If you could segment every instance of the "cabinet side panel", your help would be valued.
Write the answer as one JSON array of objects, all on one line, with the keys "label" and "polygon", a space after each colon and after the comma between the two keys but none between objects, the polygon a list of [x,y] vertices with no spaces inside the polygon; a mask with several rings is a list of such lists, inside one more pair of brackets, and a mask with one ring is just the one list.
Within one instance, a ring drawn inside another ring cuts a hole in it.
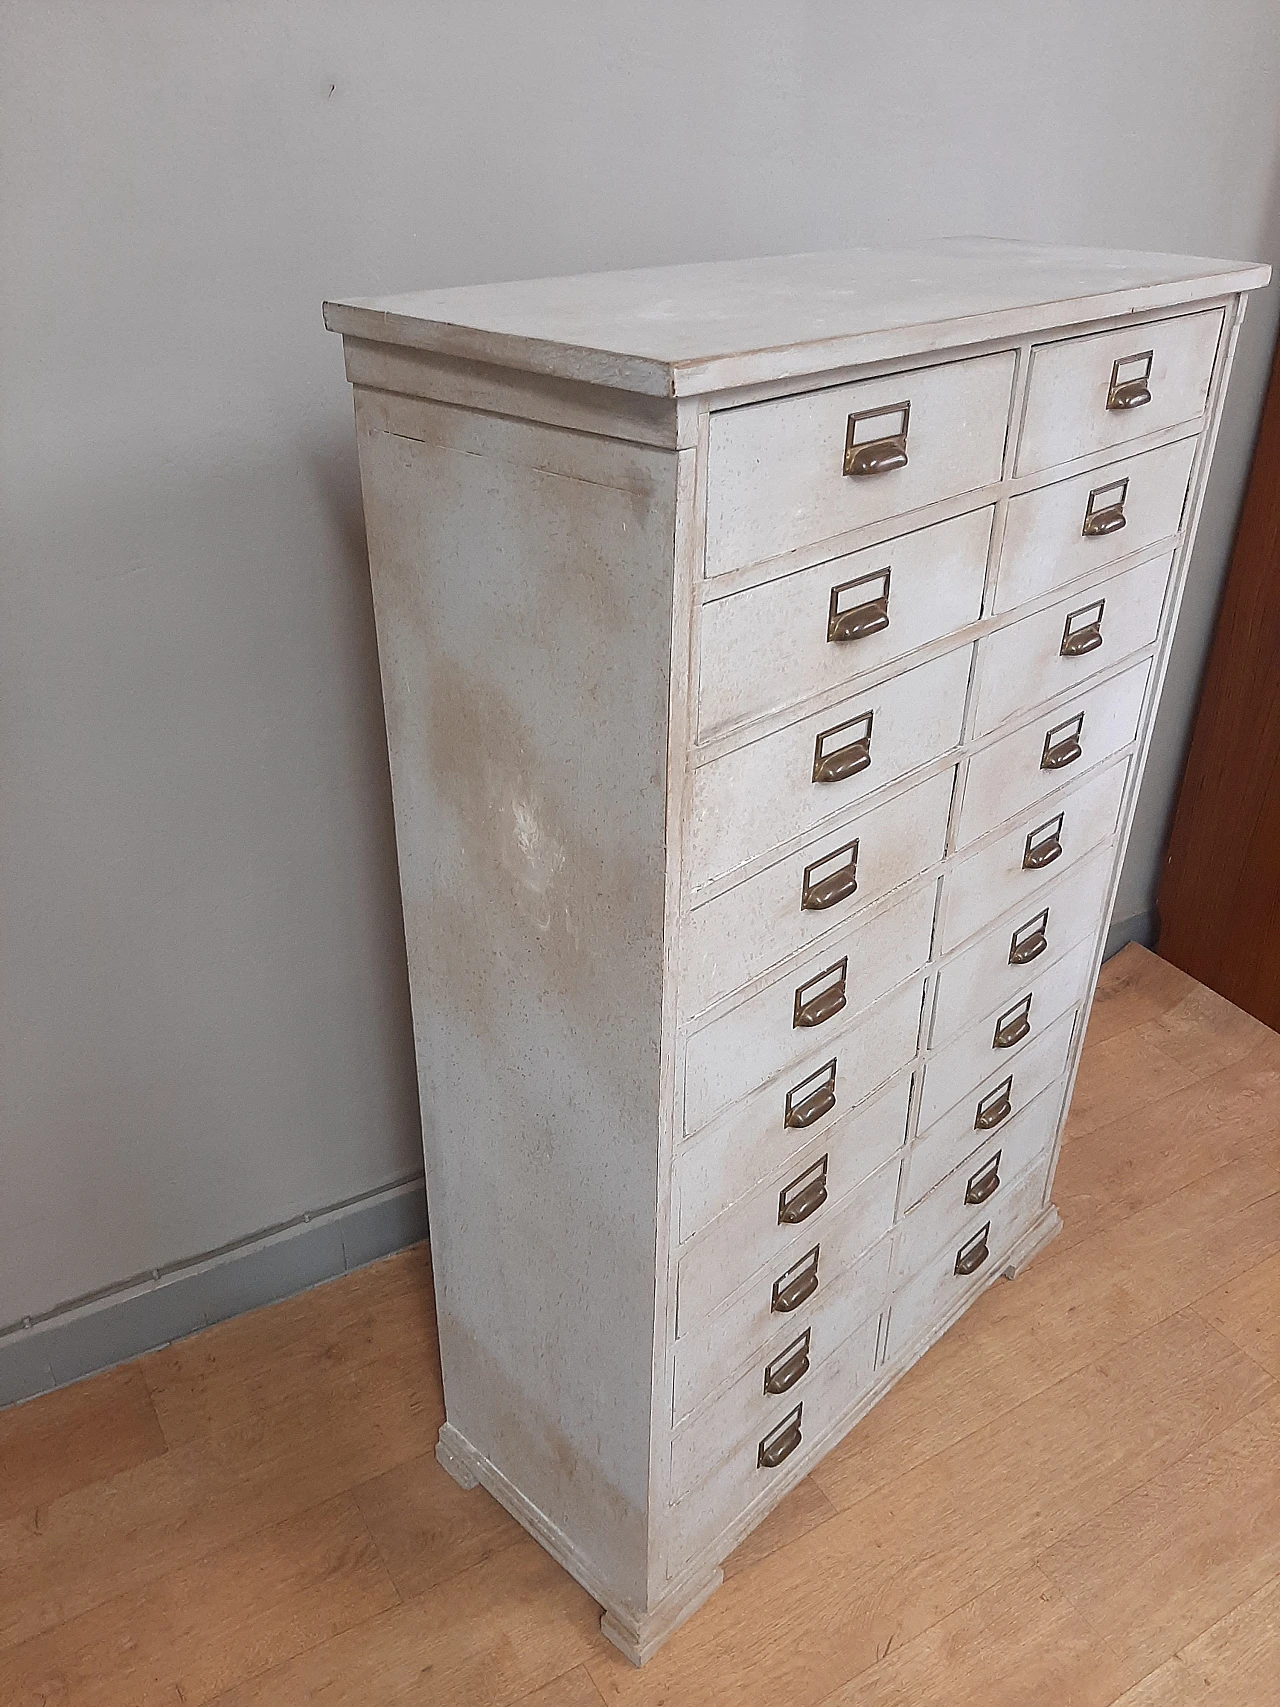
[{"label": "cabinet side panel", "polygon": [[674,454],[457,410],[424,408],[411,437],[381,429],[373,399],[357,392],[357,418],[393,785],[420,1083],[432,1245],[448,1420],[568,1537],[618,1600],[644,1604],[655,1286],[666,768],[676,462]]}]

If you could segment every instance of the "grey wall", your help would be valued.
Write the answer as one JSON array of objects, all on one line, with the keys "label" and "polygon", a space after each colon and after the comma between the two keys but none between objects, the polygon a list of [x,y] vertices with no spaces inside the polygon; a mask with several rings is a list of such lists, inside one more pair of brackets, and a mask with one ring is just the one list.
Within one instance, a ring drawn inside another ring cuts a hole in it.
[{"label": "grey wall", "polygon": [[[403,1178],[417,1167],[417,1127],[395,861],[350,412],[338,343],[320,325],[323,295],[972,232],[1279,260],[1280,11],[1271,0],[1068,0],[1040,3],[643,4],[350,0],[0,0],[0,364],[3,506],[0,636],[0,1324]],[[1244,476],[1277,312],[1274,290],[1254,302],[1242,349],[1119,913],[1147,907]]]}]

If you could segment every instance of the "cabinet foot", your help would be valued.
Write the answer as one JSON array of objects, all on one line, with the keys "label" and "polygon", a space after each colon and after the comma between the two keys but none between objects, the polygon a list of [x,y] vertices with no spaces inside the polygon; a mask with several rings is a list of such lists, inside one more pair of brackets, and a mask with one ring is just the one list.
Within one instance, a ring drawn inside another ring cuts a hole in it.
[{"label": "cabinet foot", "polygon": [[636,1666],[642,1666],[674,1631],[696,1611],[723,1582],[722,1572],[717,1566],[707,1576],[701,1577],[691,1584],[681,1585],[648,1613],[635,1620],[607,1610],[601,1616],[601,1632]]},{"label": "cabinet foot", "polygon": [[1043,1250],[1062,1229],[1061,1218],[1052,1203],[1012,1250],[1000,1273],[1004,1278],[1015,1279],[1035,1256]]},{"label": "cabinet foot", "polygon": [[447,1422],[441,1427],[436,1448],[436,1456],[439,1463],[462,1489],[470,1491],[479,1485],[478,1477],[474,1474],[466,1457],[459,1452],[452,1443],[452,1438],[460,1439]]}]

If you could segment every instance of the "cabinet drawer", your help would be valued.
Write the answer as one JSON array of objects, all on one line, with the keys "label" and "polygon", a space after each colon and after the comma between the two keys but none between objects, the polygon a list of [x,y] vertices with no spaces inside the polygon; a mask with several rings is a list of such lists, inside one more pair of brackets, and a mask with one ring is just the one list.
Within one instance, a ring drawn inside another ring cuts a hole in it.
[{"label": "cabinet drawer", "polygon": [[964,848],[1010,817],[1041,800],[1069,779],[1073,767],[1079,773],[1101,762],[1132,742],[1137,735],[1151,666],[1149,658],[1114,678],[1086,690],[979,752],[971,759],[958,820],[957,847]]},{"label": "cabinet drawer", "polygon": [[827,1364],[846,1341],[868,1323],[877,1327],[884,1301],[883,1275],[875,1283],[849,1299],[840,1315],[829,1311],[788,1335],[781,1346],[759,1357],[706,1404],[689,1416],[673,1434],[671,1458],[671,1499],[676,1501],[723,1459],[749,1442],[747,1437],[764,1437],[799,1403],[823,1388]]},{"label": "cabinet drawer", "polygon": [[698,727],[701,738],[837,687],[980,619],[993,512],[989,507],[705,604],[701,621]]},{"label": "cabinet drawer", "polygon": [[814,1051],[710,1121],[688,1144],[689,1161],[679,1152],[683,1177],[728,1180],[768,1177],[811,1143],[834,1131],[846,1114],[861,1108],[870,1096],[911,1062],[918,1047],[924,979],[914,979],[878,1002],[849,1034],[831,1048]]},{"label": "cabinet drawer", "polygon": [[964,1097],[919,1134],[911,1148],[912,1201],[962,1162],[985,1137],[994,1145],[1001,1132],[1025,1107],[1063,1075],[1076,1022],[1075,1009],[1061,1016],[1027,1046],[1014,1062],[988,1072]]},{"label": "cabinet drawer", "polygon": [[[1039,803],[979,852],[955,866],[944,878],[939,952],[948,951],[1008,909],[1027,904],[1028,916],[1044,904],[1038,893],[1050,876],[1056,877],[1112,835],[1115,829],[1128,770],[1127,759],[1092,777],[1067,794]],[[1036,895],[1035,909],[1028,903]]]},{"label": "cabinet drawer", "polygon": [[1017,913],[990,929],[969,948],[940,968],[935,981],[936,996],[929,1036],[932,1048],[941,1048],[986,1012],[1007,1007],[1019,995],[1029,976],[1050,967],[1083,942],[1094,948],[1112,869],[1112,851],[1106,848],[1067,873],[1030,904],[1025,913]]},{"label": "cabinet drawer", "polygon": [[[719,1260],[731,1276],[721,1294],[730,1292],[750,1269],[750,1241],[728,1230],[737,1224],[730,1208],[760,1186],[765,1207],[741,1205],[748,1218],[765,1212],[790,1179],[828,1154],[833,1198],[841,1197],[845,1186],[867,1177],[901,1148],[905,1139],[912,1074],[906,1073],[855,1109],[849,1110],[813,1135],[792,1130],[787,1136],[799,1142],[795,1148],[779,1143],[775,1128],[762,1121],[739,1143],[728,1146],[718,1134],[697,1138],[678,1151],[674,1163],[679,1242],[685,1242],[721,1215],[724,1223],[708,1239],[721,1242]],[[745,1261],[749,1266],[731,1274],[734,1261]],[[739,1258],[738,1246],[746,1246]]]},{"label": "cabinet drawer", "polygon": [[[965,1300],[997,1274],[1010,1251],[1040,1215],[1051,1159],[1047,1156],[1013,1186],[1003,1203],[973,1209],[954,1239],[897,1288],[891,1302],[886,1340],[888,1361],[895,1362],[926,1339],[932,1339],[943,1324],[949,1321]],[[961,1272],[976,1260],[977,1265],[967,1273]]]},{"label": "cabinet drawer", "polygon": [[1001,477],[1014,364],[1013,352],[1001,352],[714,412],[709,423],[705,570],[710,577],[774,557],[993,483]]},{"label": "cabinet drawer", "polygon": [[1204,412],[1224,315],[1220,308],[1034,346],[1032,350],[1026,407],[1017,451],[1016,472],[1023,475],[1130,442],[1136,438],[1198,419]]},{"label": "cabinet drawer", "polygon": [[878,1314],[865,1321],[837,1347],[814,1377],[808,1394],[783,1407],[776,1423],[771,1416],[769,1429],[751,1434],[727,1455],[701,1469],[696,1482],[670,1511],[668,1574],[673,1575],[757,1501],[769,1500],[796,1480],[800,1464],[811,1461],[812,1447],[823,1441],[856,1404],[873,1380],[880,1321]]},{"label": "cabinet drawer", "polygon": [[918,1124],[923,1130],[965,1096],[973,1085],[1002,1069],[1011,1071],[1036,1038],[1084,995],[1093,956],[1093,937],[1080,941],[1068,954],[1045,969],[1025,968],[1023,981],[1002,1004],[990,1009],[930,1057],[924,1070]]},{"label": "cabinet drawer", "polygon": [[1010,500],[995,590],[993,610],[998,615],[1176,535],[1181,524],[1191,467],[1198,441],[1190,438],[1027,493]]},{"label": "cabinet drawer", "polygon": [[1061,1104],[1061,1087],[1049,1086],[1025,1107],[1017,1120],[1010,1119],[1000,1133],[986,1134],[986,1142],[972,1151],[908,1211],[895,1235],[894,1279],[905,1281],[926,1265],[939,1248],[956,1242],[976,1209],[981,1208],[984,1215],[992,1214],[1031,1168],[1047,1158],[1056,1137],[1057,1112]]},{"label": "cabinet drawer", "polygon": [[[710,1313],[699,1316],[693,1308],[685,1309],[682,1290],[677,1293],[677,1343],[675,1349],[675,1420],[680,1420],[766,1351],[769,1357],[827,1307],[830,1295],[839,1294],[842,1309],[850,1308],[850,1296],[843,1278],[857,1266],[858,1288],[876,1284],[881,1258],[868,1256],[892,1228],[901,1160],[896,1156],[841,1205],[839,1214],[829,1218],[819,1238],[802,1229],[734,1294]],[[889,1257],[886,1251],[882,1260],[887,1275]]]},{"label": "cabinet drawer", "polygon": [[820,1050],[826,1052],[853,1030],[870,1005],[928,962],[935,907],[933,886],[917,886],[874,918],[835,935],[785,979],[771,984],[693,1035],[687,1045],[684,1082],[684,1131],[693,1134],[725,1106]]},{"label": "cabinet drawer", "polygon": [[1056,1079],[1012,1116],[993,1134],[970,1132],[967,1140],[984,1139],[984,1144],[971,1143],[966,1154],[954,1131],[941,1127],[917,1140],[904,1159],[899,1203],[900,1213],[905,1215],[950,1174],[959,1171],[966,1181],[999,1150],[1003,1161],[998,1171],[1004,1183],[1017,1178],[1027,1164],[1056,1140],[1064,1088],[1062,1079]]},{"label": "cabinet drawer", "polygon": [[802,1236],[801,1227],[818,1241],[829,1222],[840,1220],[854,1190],[903,1150],[910,1075],[887,1096],[838,1124],[825,1137],[805,1146],[731,1207],[679,1258],[678,1285],[682,1320],[692,1321],[709,1313],[763,1265],[774,1264]]},{"label": "cabinet drawer", "polygon": [[1069,598],[985,637],[979,644],[974,735],[984,736],[999,724],[1072,687],[1077,682],[1153,643],[1157,637],[1173,560],[1172,553],[1080,590]]},{"label": "cabinet drawer", "polygon": [[684,999],[691,1017],[738,987],[832,933],[842,923],[943,857],[955,775],[951,768],[809,842],[805,847],[694,909],[685,929]]},{"label": "cabinet drawer", "polygon": [[811,831],[864,796],[953,750],[958,745],[973,648],[966,645],[814,715],[734,750],[696,769],[692,790],[691,876],[695,888],[727,875],[754,858]]}]

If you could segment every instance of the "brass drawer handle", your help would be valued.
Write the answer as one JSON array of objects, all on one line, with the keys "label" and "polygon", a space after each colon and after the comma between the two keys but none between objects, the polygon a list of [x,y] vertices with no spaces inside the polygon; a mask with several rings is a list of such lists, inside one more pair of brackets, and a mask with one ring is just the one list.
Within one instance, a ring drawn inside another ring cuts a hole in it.
[{"label": "brass drawer handle", "polygon": [[848,957],[846,956],[797,988],[794,995],[793,1028],[813,1028],[826,1022],[847,1006],[847,977]]},{"label": "brass drawer handle", "polygon": [[1122,506],[1116,505],[1095,512],[1087,518],[1083,528],[1084,535],[1088,537],[1105,536],[1119,531],[1126,526],[1126,520]]},{"label": "brass drawer handle", "polygon": [[1011,1075],[977,1103],[974,1125],[975,1130],[984,1131],[993,1129],[1001,1123],[1012,1113],[1011,1091],[1013,1082]]},{"label": "brass drawer handle", "polygon": [[1083,537],[1102,537],[1118,532],[1126,526],[1124,507],[1129,481],[1124,479],[1090,491],[1082,531]]},{"label": "brass drawer handle", "polygon": [[771,1309],[777,1313],[791,1313],[812,1296],[818,1285],[818,1267],[820,1246],[816,1246],[795,1265],[776,1280],[773,1287]]},{"label": "brass drawer handle", "polygon": [[[826,910],[855,893],[857,889],[857,868],[859,841],[855,839],[805,868],[802,883],[802,910]],[[816,876],[836,860],[841,860],[840,864],[820,877]]]},{"label": "brass drawer handle", "polygon": [[[826,783],[842,781],[867,769],[872,763],[871,746],[873,714],[868,712],[859,715],[818,735],[815,742],[815,753],[812,777],[815,782]],[[839,745],[829,750],[824,748],[824,743],[836,736],[844,738]],[[856,730],[856,734],[847,733]]]},{"label": "brass drawer handle", "polygon": [[1070,658],[1085,655],[1103,646],[1102,619],[1106,603],[1104,598],[1067,615],[1060,647],[1060,656]]},{"label": "brass drawer handle", "polygon": [[784,1117],[785,1127],[803,1129],[813,1124],[836,1105],[837,1062],[834,1058],[816,1072],[795,1086],[787,1093]]},{"label": "brass drawer handle", "polygon": [[1108,411],[1124,411],[1143,406],[1151,401],[1149,382],[1154,352],[1150,350],[1133,356],[1119,359],[1113,364],[1106,405]]},{"label": "brass drawer handle", "polygon": [[811,1329],[806,1329],[803,1334],[780,1353],[764,1368],[764,1395],[779,1395],[788,1391],[802,1379],[810,1367],[809,1353],[811,1334]]},{"label": "brass drawer handle", "polygon": [[1047,908],[1015,931],[1012,936],[1008,961],[1010,965],[1021,965],[1029,963],[1045,952],[1049,946],[1046,931],[1050,910]]},{"label": "brass drawer handle", "polygon": [[[843,643],[866,637],[885,630],[890,625],[889,602],[891,570],[886,569],[841,584],[831,588],[827,642]],[[840,605],[841,596],[854,589],[876,589],[859,602],[842,609]]]},{"label": "brass drawer handle", "polygon": [[[862,477],[886,473],[908,465],[907,443],[910,405],[909,401],[848,415],[843,471],[846,476]],[[865,422],[893,427],[890,431],[858,439],[858,430]]]},{"label": "brass drawer handle", "polygon": [[827,1199],[828,1155],[824,1156],[782,1190],[779,1197],[778,1225],[799,1224],[819,1209]]},{"label": "brass drawer handle", "polygon": [[1033,995],[1029,994],[997,1020],[993,1040],[993,1048],[1002,1049],[1014,1046],[1032,1031],[1029,1016]]},{"label": "brass drawer handle", "polygon": [[961,1247],[956,1256],[954,1268],[954,1273],[959,1276],[969,1276],[976,1272],[989,1257],[989,1243],[990,1223],[988,1222],[974,1238]]},{"label": "brass drawer handle", "polygon": [[999,1167],[1002,1151],[997,1151],[992,1159],[971,1176],[967,1183],[964,1201],[966,1205],[975,1206],[984,1203],[997,1191],[1000,1185]]},{"label": "brass drawer handle", "polygon": [[802,1405],[797,1405],[794,1411],[789,1414],[777,1428],[760,1442],[758,1450],[758,1468],[774,1468],[784,1462],[802,1441],[801,1429]]},{"label": "brass drawer handle", "polygon": [[1081,736],[1085,714],[1079,713],[1052,728],[1046,733],[1040,767],[1044,770],[1055,770],[1064,768],[1080,759],[1082,755]]},{"label": "brass drawer handle", "polygon": [[1027,835],[1023,860],[1023,868],[1029,870],[1039,870],[1051,864],[1061,856],[1063,849],[1060,837],[1063,824],[1063,814],[1058,814],[1054,819],[1032,831]]}]

